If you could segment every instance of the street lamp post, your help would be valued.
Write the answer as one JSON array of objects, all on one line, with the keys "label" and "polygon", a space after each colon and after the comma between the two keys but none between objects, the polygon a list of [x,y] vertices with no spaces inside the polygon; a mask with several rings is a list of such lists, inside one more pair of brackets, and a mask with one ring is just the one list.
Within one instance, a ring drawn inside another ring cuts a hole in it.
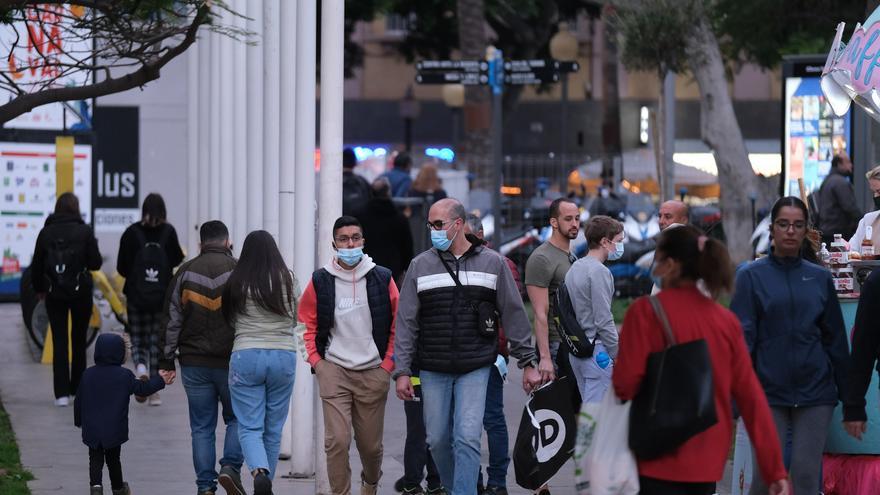
[{"label": "street lamp post", "polygon": [[[570,62],[577,59],[579,48],[578,40],[569,30],[568,23],[562,21],[559,25],[559,31],[551,38],[549,47],[551,56],[554,60]],[[568,137],[567,132],[568,123],[567,118],[568,94],[568,73],[564,71],[561,75],[561,122],[560,161],[561,167],[560,192],[564,195],[566,192],[568,175],[565,166],[565,157]]]},{"label": "street lamp post", "polygon": [[465,87],[461,84],[445,84],[442,89],[442,97],[445,105],[451,109],[452,113],[452,134],[451,138],[453,151],[458,152],[459,132],[459,125],[460,111],[464,104],[465,98]]},{"label": "street lamp post", "polygon": [[412,86],[410,84],[399,107],[400,115],[404,121],[404,139],[405,151],[409,153],[412,147],[412,126],[413,120],[419,116],[420,112],[420,107],[419,102],[415,99]]}]

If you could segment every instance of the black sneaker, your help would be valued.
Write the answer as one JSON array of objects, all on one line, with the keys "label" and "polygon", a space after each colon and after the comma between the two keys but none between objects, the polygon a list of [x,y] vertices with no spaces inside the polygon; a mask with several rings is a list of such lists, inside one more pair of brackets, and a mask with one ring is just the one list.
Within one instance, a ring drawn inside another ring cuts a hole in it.
[{"label": "black sneaker", "polygon": [[90,488],[90,495],[103,495],[103,489],[102,485],[92,485]]},{"label": "black sneaker", "polygon": [[420,494],[424,493],[422,487],[419,485],[406,485],[405,477],[401,477],[395,481],[394,486],[394,490],[399,493],[410,495]]},{"label": "black sneaker", "polygon": [[254,477],[254,495],[273,495],[272,490],[272,482],[269,478],[265,469],[260,469]]},{"label": "black sneaker", "polygon": [[218,478],[219,483],[229,495],[246,495],[243,485],[241,481],[240,473],[231,466],[227,465],[221,468]]},{"label": "black sneaker", "polygon": [[509,495],[505,487],[497,486],[490,486],[492,485],[486,487],[482,494],[483,495]]},{"label": "black sneaker", "polygon": [[442,486],[438,486],[440,487],[431,488],[429,487],[425,493],[429,495],[449,495],[448,491]]},{"label": "black sneaker", "polygon": [[131,495],[131,492],[129,486],[127,482],[125,482],[122,489],[116,490],[112,490],[112,494],[115,495]]}]

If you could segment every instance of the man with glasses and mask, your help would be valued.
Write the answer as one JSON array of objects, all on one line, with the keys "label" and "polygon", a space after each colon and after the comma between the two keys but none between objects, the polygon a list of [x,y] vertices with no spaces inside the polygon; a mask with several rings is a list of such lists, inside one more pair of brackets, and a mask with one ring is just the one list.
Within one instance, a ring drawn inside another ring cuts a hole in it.
[{"label": "man with glasses and mask", "polygon": [[537,371],[537,359],[531,341],[529,321],[512,275],[500,254],[467,239],[465,229],[466,212],[459,201],[448,198],[436,202],[429,211],[428,220],[433,248],[417,256],[410,264],[401,291],[395,342],[396,369],[394,373],[398,398],[412,401],[411,363],[417,358],[421,371],[422,398],[428,443],[442,482],[452,495],[474,495],[480,464],[480,444],[486,395],[490,371],[497,359],[498,324],[504,328],[513,355],[523,370],[523,386],[527,393],[541,384],[541,378]]},{"label": "man with glasses and mask", "polygon": [[333,493],[349,493],[351,488],[349,452],[353,429],[363,468],[360,478],[361,495],[376,494],[381,473],[384,415],[390,375],[394,368],[393,360],[395,317],[398,306],[398,291],[389,269],[377,265],[363,251],[365,240],[359,221],[355,217],[343,216],[336,220],[333,229],[335,256],[322,268],[315,271],[300,301],[297,317],[306,325],[305,342],[308,358],[318,382],[325,422],[325,447],[330,484]]}]

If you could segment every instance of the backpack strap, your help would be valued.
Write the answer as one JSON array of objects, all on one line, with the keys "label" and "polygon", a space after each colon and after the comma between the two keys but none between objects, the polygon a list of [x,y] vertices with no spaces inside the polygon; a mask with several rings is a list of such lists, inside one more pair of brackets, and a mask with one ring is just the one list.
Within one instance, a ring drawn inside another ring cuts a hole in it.
[{"label": "backpack strap", "polygon": [[131,229],[134,233],[139,245],[139,249],[144,247],[148,241],[145,233],[141,227],[137,224],[132,224]]},{"label": "backpack strap", "polygon": [[158,240],[158,244],[164,249],[167,241],[170,236],[171,228],[170,224],[165,223],[167,224],[163,224],[163,229]]}]

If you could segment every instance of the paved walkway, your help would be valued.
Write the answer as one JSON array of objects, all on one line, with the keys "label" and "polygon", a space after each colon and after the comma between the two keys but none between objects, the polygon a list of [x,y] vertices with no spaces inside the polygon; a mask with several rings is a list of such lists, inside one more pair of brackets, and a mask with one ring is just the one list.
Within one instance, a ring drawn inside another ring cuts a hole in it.
[{"label": "paved walkway", "polygon": [[[0,304],[0,361],[4,364],[0,376],[0,398],[9,414],[21,451],[22,462],[37,478],[28,484],[34,495],[86,493],[88,482],[88,451],[81,441],[80,430],[73,426],[73,407],[59,408],[53,406],[51,367],[39,364],[34,358],[36,354],[27,336],[17,304]],[[149,407],[132,401],[130,416],[130,441],[122,447],[123,472],[134,493],[195,494],[186,398],[179,380],[162,392],[163,406]],[[378,492],[382,495],[394,495],[393,482],[403,474],[402,458],[406,427],[402,404],[393,393],[389,393],[385,424],[385,457],[383,463],[384,476]],[[505,390],[505,406],[512,445],[526,396],[516,384],[521,380],[515,367],[511,367],[511,379]],[[315,493],[314,482],[310,480],[276,479],[274,492],[279,495],[310,495]],[[573,466],[569,462],[551,483],[553,494],[574,494]],[[524,495],[530,493],[515,485],[513,469],[511,464],[508,479],[510,494]],[[361,470],[356,451],[352,450],[352,469],[355,479]],[[281,461],[278,470],[282,474],[290,471],[289,462]],[[484,466],[488,457],[484,438],[483,452]],[[245,485],[249,492],[252,485],[246,474]],[[721,485],[722,493],[728,493],[728,482]],[[218,438],[222,439],[222,431],[218,431]]]}]

